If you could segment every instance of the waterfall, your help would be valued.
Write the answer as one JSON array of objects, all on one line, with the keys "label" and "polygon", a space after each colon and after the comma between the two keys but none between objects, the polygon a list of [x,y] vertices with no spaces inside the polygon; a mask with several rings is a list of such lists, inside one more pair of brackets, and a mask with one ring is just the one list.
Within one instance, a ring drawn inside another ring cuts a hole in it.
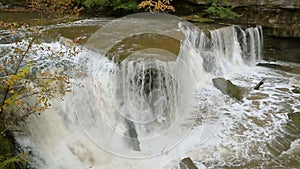
[{"label": "waterfall", "polygon": [[255,65],[257,61],[261,60],[262,44],[262,27],[258,26],[254,28],[249,28],[245,30],[238,26],[230,26],[211,31],[208,37],[202,32],[195,30],[189,30],[185,31],[186,36],[188,39],[184,42],[182,47],[187,49],[181,50],[182,59],[190,59],[191,57],[185,55],[190,55],[188,53],[194,52],[196,56],[189,62],[196,67],[202,66],[205,72],[206,73],[214,75],[219,76],[232,73],[235,71],[239,71],[239,68],[246,66],[251,66]]},{"label": "waterfall", "polygon": [[60,168],[64,169],[71,168],[77,169],[90,168],[160,168],[172,160],[176,153],[171,151],[182,139],[187,137],[193,125],[189,120],[195,111],[195,90],[204,85],[210,85],[211,77],[221,76],[240,71],[246,66],[253,66],[257,60],[261,59],[262,45],[262,31],[260,26],[244,30],[238,26],[230,26],[208,32],[209,36],[200,31],[183,27],[186,38],[182,41],[179,54],[176,60],[168,62],[155,59],[144,59],[149,56],[145,56],[138,59],[126,59],[119,63],[115,63],[103,55],[84,49],[75,60],[85,68],[86,76],[77,77],[72,79],[72,92],[66,95],[63,102],[59,100],[52,100],[53,107],[40,115],[32,115],[29,119],[30,123],[26,125],[27,129],[24,134],[17,134],[17,140],[23,149],[29,149],[33,160],[30,165],[34,168],[55,169]]}]

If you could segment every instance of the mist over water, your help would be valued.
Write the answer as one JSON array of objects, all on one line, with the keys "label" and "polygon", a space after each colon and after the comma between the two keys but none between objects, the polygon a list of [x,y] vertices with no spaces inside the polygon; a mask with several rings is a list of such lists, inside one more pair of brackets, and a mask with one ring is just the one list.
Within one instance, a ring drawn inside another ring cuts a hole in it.
[{"label": "mist over water", "polygon": [[[294,126],[289,126],[289,121],[286,110],[299,111],[299,102],[299,95],[283,92],[277,88],[291,89],[290,78],[299,78],[299,75],[286,74],[255,66],[261,59],[263,41],[262,28],[258,26],[244,30],[238,26],[232,26],[210,31],[208,35],[198,30],[188,26],[179,24],[177,29],[182,30],[184,37],[181,42],[179,53],[175,60],[166,61],[158,58],[168,58],[169,54],[156,49],[154,53],[143,51],[133,54],[120,62],[116,62],[102,54],[85,48],[74,58],[74,62],[81,68],[80,72],[71,79],[73,91],[65,96],[64,101],[52,99],[52,108],[39,115],[32,115],[29,119],[25,133],[17,135],[17,140],[23,150],[30,150],[33,162],[29,165],[33,168],[55,169],[112,168],[141,168],[145,169],[162,168],[178,168],[178,164],[181,159],[187,156],[191,157],[199,168],[213,168],[266,166],[277,166],[285,160],[286,165],[299,164],[299,151],[295,151],[299,146],[299,130]],[[248,93],[239,101],[223,94],[213,86],[211,79],[220,76],[231,80],[236,84],[249,89]],[[251,90],[258,82],[264,78],[268,79],[263,89],[257,91]],[[294,159],[292,164],[287,161]]]}]

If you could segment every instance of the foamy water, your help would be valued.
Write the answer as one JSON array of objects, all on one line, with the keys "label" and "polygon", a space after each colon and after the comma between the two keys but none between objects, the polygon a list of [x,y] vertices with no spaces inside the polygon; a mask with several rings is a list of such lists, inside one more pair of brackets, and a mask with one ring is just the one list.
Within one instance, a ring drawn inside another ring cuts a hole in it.
[{"label": "foamy water", "polygon": [[[299,129],[291,123],[287,114],[300,111],[300,95],[292,93],[293,85],[298,84],[299,75],[256,66],[254,65],[261,60],[262,31],[260,26],[243,30],[236,26],[216,30],[211,32],[211,42],[205,34],[194,30],[184,29],[187,40],[183,41],[178,58],[173,62],[165,62],[157,60],[125,60],[121,63],[115,63],[104,56],[82,48],[78,55],[68,61],[76,64],[84,74],[72,74],[72,92],[67,94],[62,102],[59,98],[52,100],[52,108],[39,115],[33,115],[29,117],[24,133],[15,135],[17,140],[23,150],[30,151],[30,166],[34,168],[55,169],[59,168],[66,169],[72,168],[77,169],[90,168],[101,169],[120,168],[129,169],[178,168],[179,161],[188,156],[192,159],[199,168],[254,168],[264,167],[269,168],[280,166],[296,167],[300,164],[299,149]],[[220,76],[229,79],[235,84],[247,88],[247,92],[242,100],[236,100],[224,94],[213,86],[211,79]],[[48,52],[54,52],[60,48],[67,52],[72,49],[56,43],[46,44],[41,46],[53,48]],[[44,66],[54,66],[64,59],[59,60],[49,59]],[[265,84],[257,91],[252,89],[261,79],[265,79]],[[130,136],[131,122],[133,122],[137,137]],[[50,53],[42,52],[35,55],[41,60]]]}]

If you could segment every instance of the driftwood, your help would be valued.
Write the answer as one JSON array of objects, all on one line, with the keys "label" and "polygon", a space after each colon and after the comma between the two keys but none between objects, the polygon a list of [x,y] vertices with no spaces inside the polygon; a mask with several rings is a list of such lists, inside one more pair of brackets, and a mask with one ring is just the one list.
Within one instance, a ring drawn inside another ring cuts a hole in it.
[{"label": "driftwood", "polygon": [[254,88],[254,90],[259,90],[259,89],[264,83],[265,79],[261,80]]}]

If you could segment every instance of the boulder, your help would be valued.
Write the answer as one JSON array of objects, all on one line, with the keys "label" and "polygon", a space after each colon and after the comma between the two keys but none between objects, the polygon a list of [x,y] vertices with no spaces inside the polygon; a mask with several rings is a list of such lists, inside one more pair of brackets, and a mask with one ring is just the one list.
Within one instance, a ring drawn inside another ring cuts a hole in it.
[{"label": "boulder", "polygon": [[296,128],[299,129],[300,129],[300,112],[296,112],[292,113],[289,113],[288,116],[291,121]]},{"label": "boulder", "polygon": [[215,87],[220,90],[223,94],[227,95],[238,100],[242,100],[246,92],[246,88],[240,87],[232,83],[231,81],[224,78],[219,78],[221,77],[212,79],[212,81]]},{"label": "boulder", "polygon": [[294,93],[300,94],[300,87],[294,86],[293,85],[294,89],[291,91]]},{"label": "boulder", "polygon": [[187,157],[187,158],[182,159],[180,163],[179,164],[179,168],[182,169],[198,169],[191,159],[189,158],[191,157]]}]

